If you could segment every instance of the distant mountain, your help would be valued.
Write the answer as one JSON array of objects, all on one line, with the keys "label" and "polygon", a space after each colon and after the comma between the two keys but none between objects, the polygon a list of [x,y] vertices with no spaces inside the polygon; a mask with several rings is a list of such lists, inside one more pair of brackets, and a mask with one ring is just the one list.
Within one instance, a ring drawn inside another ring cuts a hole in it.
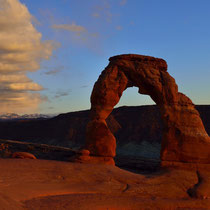
[{"label": "distant mountain", "polygon": [[[113,110],[107,121],[109,127],[114,134],[117,140],[117,155],[153,158],[159,158],[160,152],[162,133],[162,123],[158,107],[154,105],[150,106],[136,106],[130,107],[126,106],[117,108]],[[90,110],[86,110],[84,111],[72,112],[58,115],[58,116],[50,118],[43,118],[29,119],[25,118],[22,120],[19,118],[11,120],[4,120],[0,121],[0,139],[5,139],[44,144],[73,148],[77,148],[85,144],[85,131],[89,118]],[[207,132],[210,136],[210,105],[200,105],[196,107],[200,114]]]},{"label": "distant mountain", "polygon": [[42,118],[46,119],[47,118],[51,118],[55,116],[56,115],[52,115],[38,114],[29,114],[19,115],[15,113],[6,113],[4,114],[0,114],[0,118],[1,122],[3,120],[15,120],[30,119],[35,119]]}]

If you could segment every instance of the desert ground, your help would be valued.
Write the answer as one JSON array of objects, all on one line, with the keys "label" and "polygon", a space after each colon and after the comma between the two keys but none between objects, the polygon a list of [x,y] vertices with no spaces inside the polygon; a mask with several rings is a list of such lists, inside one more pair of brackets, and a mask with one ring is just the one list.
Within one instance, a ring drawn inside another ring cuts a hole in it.
[{"label": "desert ground", "polygon": [[209,183],[205,177],[209,177],[205,165],[194,168],[173,167],[161,168],[155,172],[147,173],[140,172],[134,173],[121,169],[115,166],[92,164],[85,164],[57,161],[50,160],[16,159],[0,159],[0,196],[1,210],[32,209],[38,209],[42,210],[53,209],[76,209],[87,210],[124,209],[128,210],[155,209],[209,209],[210,201],[208,198],[210,196]]}]

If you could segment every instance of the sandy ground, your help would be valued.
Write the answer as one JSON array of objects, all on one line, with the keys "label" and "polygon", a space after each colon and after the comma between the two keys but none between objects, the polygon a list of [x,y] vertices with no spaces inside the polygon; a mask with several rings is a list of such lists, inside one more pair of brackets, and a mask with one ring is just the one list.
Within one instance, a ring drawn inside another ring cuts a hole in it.
[{"label": "sandy ground", "polygon": [[[199,210],[204,209],[210,209],[210,201],[209,197],[210,187],[208,179],[210,177],[207,171],[202,169],[198,174],[198,170],[174,169],[166,169],[150,174],[137,174],[126,171],[113,166],[87,164],[42,160],[18,159],[0,159],[0,209],[10,210],[17,209],[25,209],[36,210],[40,209],[53,210],[73,209],[78,210],[94,210],[129,209],[133,210],[150,209],[195,209]],[[192,198],[193,194],[190,189],[196,189],[198,198]]]}]

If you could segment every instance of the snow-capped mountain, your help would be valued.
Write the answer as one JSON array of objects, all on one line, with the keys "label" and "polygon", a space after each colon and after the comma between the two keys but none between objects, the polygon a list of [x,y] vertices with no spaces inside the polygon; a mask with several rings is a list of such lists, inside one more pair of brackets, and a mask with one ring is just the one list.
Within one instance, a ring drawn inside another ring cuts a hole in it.
[{"label": "snow-capped mountain", "polygon": [[15,113],[6,113],[4,114],[0,114],[0,120],[11,120],[26,119],[30,119],[45,118],[50,118],[56,115],[39,114],[29,114],[19,115]]}]

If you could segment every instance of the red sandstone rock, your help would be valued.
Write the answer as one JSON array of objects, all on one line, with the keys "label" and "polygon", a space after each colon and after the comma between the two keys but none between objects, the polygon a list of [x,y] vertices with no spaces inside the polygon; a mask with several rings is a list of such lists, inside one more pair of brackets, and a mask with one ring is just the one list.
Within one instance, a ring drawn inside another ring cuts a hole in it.
[{"label": "red sandstone rock", "polygon": [[90,151],[85,149],[80,149],[82,150],[77,151],[77,154],[73,156],[68,160],[72,162],[84,163],[88,163],[95,164],[102,163],[108,165],[115,165],[115,163],[113,157],[99,156],[90,156]]},{"label": "red sandstone rock", "polygon": [[87,135],[86,148],[90,151],[92,155],[99,156],[114,157],[116,153],[115,154],[116,146],[116,142],[115,138],[109,129],[105,121],[106,120],[100,120],[97,119],[90,121],[87,126]]},{"label": "red sandstone rock", "polygon": [[112,111],[114,106],[118,103],[123,92],[126,88],[134,86],[139,87],[139,93],[149,95],[159,107],[163,123],[163,132],[161,154],[161,159],[167,161],[197,162],[198,163],[210,163],[210,139],[206,132],[199,114],[191,100],[183,94],[178,92],[178,88],[173,77],[171,77],[167,71],[167,63],[162,59],[147,56],[135,55],[122,55],[111,57],[109,64],[101,74],[94,86],[91,97],[91,119],[87,126],[86,133],[86,148],[90,151],[91,155],[109,157],[115,157],[115,146],[116,148],[115,138],[107,127],[105,120]]},{"label": "red sandstone rock", "polygon": [[90,155],[90,151],[85,149],[82,149],[77,152],[79,155],[88,156]]},{"label": "red sandstone rock", "polygon": [[106,165],[112,165],[114,166],[115,164],[114,159],[111,157],[95,156],[91,156],[78,154],[74,156],[69,159],[70,162],[82,163],[89,164],[89,163],[94,164],[100,164],[102,163]]},{"label": "red sandstone rock", "polygon": [[12,154],[12,158],[29,159],[37,159],[33,154],[26,152],[16,152]]},{"label": "red sandstone rock", "polygon": [[72,162],[84,163],[99,164],[104,163],[102,164],[109,165],[115,165],[114,159],[111,157],[95,156],[78,156],[72,160],[74,161]]}]

